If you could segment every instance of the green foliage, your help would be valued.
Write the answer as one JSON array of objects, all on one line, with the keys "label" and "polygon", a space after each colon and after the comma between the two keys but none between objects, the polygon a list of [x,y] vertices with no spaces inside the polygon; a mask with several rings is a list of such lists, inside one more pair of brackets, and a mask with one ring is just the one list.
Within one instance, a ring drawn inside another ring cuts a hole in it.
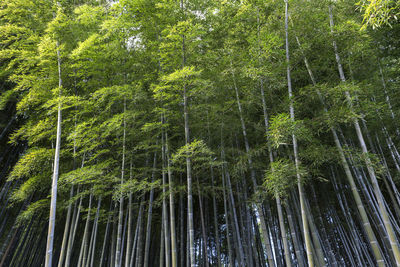
[{"label": "green foliage", "polygon": [[347,155],[352,158],[354,166],[358,167],[359,168],[367,168],[367,163],[366,165],[367,160],[369,162],[371,167],[373,168],[378,179],[382,179],[384,178],[386,174],[386,170],[380,159],[378,155],[371,153],[363,153],[360,149],[352,148],[347,147],[345,150],[346,155]]},{"label": "green foliage", "polygon": [[264,165],[264,160],[266,157],[267,146],[268,145],[264,144],[263,145],[250,149],[248,153],[243,153],[239,154],[236,158],[232,159],[234,163],[232,170],[232,176],[240,177],[241,174],[249,170],[249,158],[254,159],[261,158],[263,163],[258,166],[254,162],[255,167],[261,167],[261,169]]},{"label": "green foliage", "polygon": [[[335,86],[321,85],[318,87],[321,91],[326,106],[329,106],[329,109],[322,115],[323,123],[328,127],[338,127],[336,126],[342,123],[347,124],[353,123],[355,119],[361,118],[361,116],[357,113],[358,109],[356,104],[357,100],[356,96],[362,92],[360,87],[358,85],[347,82],[342,82]],[[347,91],[350,97],[346,97]]]},{"label": "green foliage", "polygon": [[[81,212],[86,210],[89,196],[102,199],[100,232],[104,234],[104,208],[133,193],[134,211],[142,200],[146,203],[149,190],[154,190],[156,219],[152,222],[159,231],[160,203],[171,192],[186,198],[186,159],[190,157],[194,174],[193,193],[200,192],[206,209],[210,207],[212,194],[217,198],[217,210],[221,213],[223,197],[221,182],[222,172],[229,171],[233,196],[242,210],[241,200],[246,196],[250,203],[266,200],[264,192],[290,200],[289,193],[295,190],[298,174],[305,187],[305,193],[309,193],[308,183],[331,180],[332,171],[342,175],[337,149],[332,138],[331,128],[338,129],[339,139],[357,147],[358,141],[353,126],[354,120],[365,121],[375,146],[380,139],[391,173],[396,173],[382,130],[383,125],[395,144],[399,145],[396,120],[399,115],[399,49],[397,17],[400,6],[393,0],[361,1],[366,17],[363,22],[374,27],[391,23],[393,30],[383,26],[373,31],[362,27],[362,17],[355,10],[354,1],[290,1],[290,16],[289,35],[293,98],[287,97],[284,21],[284,2],[255,0],[237,1],[184,1],[184,9],[178,1],[122,0],[112,4],[107,1],[84,1],[2,0],[0,7],[0,126],[6,125],[11,118],[15,121],[0,142],[1,157],[0,166],[7,174],[12,212],[22,205],[27,205],[17,218],[18,225],[47,216],[53,164],[57,114],[60,103],[62,116],[61,154],[57,209],[60,214],[57,220],[64,222],[66,206],[82,199]],[[316,195],[321,214],[329,214],[328,235],[336,235],[336,216],[340,221],[343,215],[336,205],[339,192],[322,188]],[[364,155],[356,148],[346,149],[346,159],[356,168],[365,168],[365,161],[369,160],[380,178],[387,174],[379,157],[371,153]],[[160,180],[161,173],[167,171],[161,155],[161,136],[168,132],[167,141],[173,182],[162,187]],[[332,40],[337,44],[347,82],[340,81]],[[298,171],[293,162],[292,135],[297,137],[301,163]],[[184,116],[184,94],[188,113],[191,141],[185,146]],[[329,30],[328,3],[334,6],[334,35]],[[251,172],[263,180],[263,186],[253,190]],[[225,259],[225,243],[227,236],[220,228],[220,242]],[[304,63],[306,57],[317,84],[312,83]],[[344,197],[348,198],[347,188],[340,176],[338,181]],[[124,181],[120,181],[123,152],[125,152]],[[289,101],[293,101],[295,121],[289,115]],[[259,97],[262,88],[268,117],[264,117],[264,104]],[[381,63],[385,85],[384,91],[377,61]],[[243,141],[242,119],[246,129],[247,145]],[[241,105],[240,115],[236,101],[236,87]],[[269,164],[269,147],[276,161]],[[194,205],[196,218],[199,203],[196,198]],[[69,191],[74,186],[75,194],[70,200]],[[77,231],[76,241],[81,237],[81,231]],[[269,130],[264,126],[269,117]],[[153,170],[153,154],[157,164]],[[59,73],[63,83],[59,88]],[[258,174],[267,169],[262,178]],[[129,171],[127,162],[133,162]],[[214,184],[210,181],[213,170]]]},{"label": "green foliage", "polygon": [[358,4],[360,8],[364,13],[364,19],[363,21],[365,26],[371,25],[373,28],[377,28],[383,25],[390,25],[398,20],[400,15],[400,3],[395,0],[361,0]]},{"label": "green foliage", "polygon": [[309,144],[300,151],[300,158],[305,161],[310,163],[310,167],[320,167],[324,165],[325,164],[331,164],[337,162],[339,162],[339,160],[336,147],[328,146],[317,142]]},{"label": "green foliage", "polygon": [[9,176],[8,180],[11,181],[29,177],[36,174],[43,174],[45,170],[50,168],[53,160],[54,150],[50,149],[42,148],[32,148],[25,153],[14,167]]},{"label": "green foliage", "polygon": [[[264,188],[266,188],[267,192],[274,196],[277,194],[281,197],[286,197],[289,192],[297,183],[297,171],[295,165],[292,161],[284,159],[280,159],[271,163],[270,170],[266,171],[263,184]],[[301,167],[299,171],[300,176],[305,177],[308,173]],[[302,183],[305,179],[303,178]]]},{"label": "green foliage", "polygon": [[10,199],[12,204],[19,203],[23,202],[29,199],[32,195],[38,191],[49,189],[50,189],[51,173],[52,172],[46,172],[39,174],[30,176],[27,180],[22,183],[17,189],[13,191],[11,196]]},{"label": "green foliage", "polygon": [[98,164],[93,165],[89,166],[85,166],[61,175],[59,180],[61,185],[65,183],[66,184],[94,185],[98,183],[106,183],[113,180],[114,177],[109,177],[110,175],[106,171],[111,167],[113,162],[110,160],[107,161],[104,161]]},{"label": "green foliage", "polygon": [[42,199],[30,204],[25,210],[20,213],[16,219],[16,225],[18,226],[22,226],[28,223],[32,219],[36,217],[41,217],[47,214],[48,208],[50,204],[50,203],[49,199]]},{"label": "green foliage", "polygon": [[194,171],[206,168],[210,166],[215,165],[213,158],[214,154],[208,147],[204,141],[195,139],[195,140],[188,144],[183,146],[176,151],[172,156],[172,162],[175,166],[180,167],[185,166],[186,162],[185,163],[186,158],[190,158],[192,161]]},{"label": "green foliage", "polygon": [[148,179],[143,179],[139,180],[135,179],[131,179],[121,184],[117,185],[114,192],[113,197],[114,200],[118,200],[122,197],[125,198],[131,193],[137,195],[143,195],[155,188],[157,188],[156,189],[160,187],[160,180],[157,180],[153,182],[148,181]]},{"label": "green foliage", "polygon": [[15,92],[12,90],[8,90],[4,92],[0,95],[0,110],[4,110],[6,106],[7,103],[12,100],[15,99]]},{"label": "green foliage", "polygon": [[310,140],[311,134],[307,128],[305,127],[304,122],[300,120],[292,121],[289,115],[285,113],[282,113],[275,116],[271,117],[269,124],[270,125],[268,133],[268,139],[272,146],[276,148],[284,144],[289,144],[293,135],[295,135],[300,140]]}]

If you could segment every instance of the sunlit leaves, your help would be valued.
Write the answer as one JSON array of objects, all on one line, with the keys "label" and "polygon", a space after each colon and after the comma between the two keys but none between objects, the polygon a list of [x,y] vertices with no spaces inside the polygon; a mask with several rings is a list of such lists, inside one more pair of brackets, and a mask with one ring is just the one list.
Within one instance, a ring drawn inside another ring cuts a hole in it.
[{"label": "sunlit leaves", "polygon": [[395,0],[361,0],[358,4],[361,8],[364,13],[364,20],[365,26],[370,25],[375,28],[385,25],[390,25],[398,20],[400,15],[400,3]]},{"label": "sunlit leaves", "polygon": [[72,58],[77,59],[82,58],[88,60],[92,58],[96,55],[96,51],[94,45],[98,45],[99,43],[99,36],[97,33],[93,33],[95,34],[90,35],[87,39],[82,42],[79,43],[76,49],[72,51],[71,56]]},{"label": "sunlit leaves", "polygon": [[100,163],[88,166],[84,166],[71,171],[60,176],[60,186],[71,184],[92,185],[104,183],[108,183],[112,182],[115,178],[115,176],[108,174],[108,170],[116,163],[111,160],[107,160]]},{"label": "sunlit leaves", "polygon": [[54,155],[54,151],[52,149],[40,148],[31,149],[26,152],[20,159],[13,169],[9,176],[8,180],[10,181],[29,177],[35,174],[44,173],[47,167],[47,171],[51,167],[52,159]]},{"label": "sunlit leaves", "polygon": [[173,164],[179,167],[185,166],[185,162],[186,158],[190,158],[192,161],[194,170],[199,170],[208,167],[214,163],[213,160],[214,153],[207,147],[206,143],[202,140],[195,140],[190,143],[181,147],[173,154],[172,159]]},{"label": "sunlit leaves", "polygon": [[120,197],[127,197],[130,193],[137,194],[144,194],[148,192],[152,189],[156,188],[160,186],[160,180],[157,180],[153,182],[151,182],[146,179],[131,179],[121,184],[117,185],[113,197],[116,200],[120,199]]},{"label": "sunlit leaves", "polygon": [[173,72],[169,74],[163,75],[161,78],[161,83],[153,86],[154,98],[159,101],[163,103],[177,104],[182,101],[183,97],[183,92],[186,87],[187,95],[194,95],[197,91],[206,86],[204,82],[200,77],[201,71],[197,70],[192,66],[187,66],[183,68],[178,69]]},{"label": "sunlit leaves", "polygon": [[25,201],[38,191],[51,189],[50,188],[51,174],[50,172],[46,172],[47,175],[37,175],[31,176],[25,181],[13,192],[11,196],[11,200],[13,203],[17,203]]},{"label": "sunlit leaves", "polygon": [[77,20],[80,25],[93,29],[99,27],[99,22],[101,22],[104,18],[104,7],[100,5],[98,6],[94,6],[86,4],[75,7],[77,8],[73,11],[77,16],[76,20]]}]

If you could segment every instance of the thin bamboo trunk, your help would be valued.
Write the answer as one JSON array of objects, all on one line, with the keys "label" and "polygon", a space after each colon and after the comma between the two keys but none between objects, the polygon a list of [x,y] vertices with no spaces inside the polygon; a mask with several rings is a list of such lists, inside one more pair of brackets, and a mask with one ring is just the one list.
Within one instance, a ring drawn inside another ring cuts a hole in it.
[{"label": "thin bamboo trunk", "polygon": [[[330,240],[329,239],[327,233],[322,217],[321,213],[320,206],[317,204],[316,207],[317,214],[319,223],[320,223],[321,227],[321,234],[322,238],[324,241],[324,246],[328,252],[327,254],[329,255],[328,261],[328,265],[329,263],[333,266],[337,266],[338,265],[337,262],[334,251],[333,251]],[[314,187],[312,185],[311,190],[312,188],[312,194],[314,202],[314,203],[319,203],[318,202]]]},{"label": "thin bamboo trunk", "polygon": [[200,185],[198,182],[198,193],[200,213],[200,217],[202,232],[203,243],[204,247],[204,251],[203,255],[205,262],[205,266],[208,267],[209,267],[208,255],[207,250],[207,236],[206,232],[204,219],[203,206],[202,199],[200,191]]},{"label": "thin bamboo trunk", "polygon": [[99,267],[102,267],[103,265],[103,261],[105,260],[106,254],[106,243],[107,245],[109,231],[111,218],[112,204],[112,200],[110,203],[110,212],[108,216],[106,226],[103,242],[102,250],[100,260]]},{"label": "thin bamboo trunk", "polygon": [[51,201],[50,208],[49,225],[47,242],[46,249],[45,267],[52,267],[53,249],[54,235],[56,212],[57,187],[59,172],[60,147],[61,143],[61,98],[62,89],[61,66],[61,59],[59,47],[59,43],[57,40],[57,59],[58,67],[59,93],[57,127],[56,144],[55,153],[53,175],[52,180]]},{"label": "thin bamboo trunk", "polygon": [[295,226],[294,220],[289,206],[287,205],[285,205],[289,227],[293,244],[297,261],[297,265],[300,267],[304,267],[305,265],[305,260],[303,256],[303,254],[300,248],[300,243],[297,236]]},{"label": "thin bamboo trunk", "polygon": [[[195,258],[194,235],[193,215],[193,211],[192,188],[192,183],[191,162],[191,158],[186,156],[187,176],[187,180],[188,202],[188,210],[189,226],[188,224],[189,230],[189,240],[190,262],[190,267],[196,267]],[[184,104],[185,138],[185,143],[187,146],[190,142],[189,132],[188,103],[187,97],[186,86],[184,86]]]},{"label": "thin bamboo trunk", "polygon": [[[121,257],[122,233],[123,213],[124,199],[122,195],[119,200],[119,213],[118,220],[117,239],[116,250],[115,263],[115,267],[120,267],[121,265],[121,261],[120,259]],[[123,133],[122,154],[122,158],[121,175],[121,179],[120,183],[122,187],[124,180],[125,163],[126,137],[126,121],[125,117],[126,111],[126,98],[124,98],[123,125]]]},{"label": "thin bamboo trunk", "polygon": [[254,246],[255,242],[253,242],[253,239],[254,233],[252,224],[251,219],[249,206],[247,204],[249,200],[248,197],[247,193],[247,189],[248,187],[245,179],[242,179],[243,204],[244,210],[244,223],[246,226],[246,234],[245,234],[247,239],[248,253],[247,258],[248,256],[248,265],[251,266],[260,266],[260,263],[255,260],[258,259],[257,252],[257,251]]},{"label": "thin bamboo trunk", "polygon": [[213,168],[211,166],[210,169],[212,184],[212,190],[213,210],[214,227],[215,235],[215,239],[217,255],[217,266],[219,267],[223,266],[221,264],[221,257],[220,244],[219,239],[220,241],[219,232],[218,218],[217,216],[218,212],[217,211],[217,207],[215,195],[215,188],[214,190],[215,185]]},{"label": "thin bamboo trunk", "polygon": [[381,79],[382,85],[384,90],[385,100],[388,105],[388,106],[390,113],[395,125],[395,129],[397,136],[400,136],[400,132],[395,117],[389,95],[387,91],[385,79],[382,68],[382,67],[379,61],[378,63],[381,77]]},{"label": "thin bamboo trunk", "polygon": [[13,122],[15,121],[16,117],[16,115],[12,116],[11,118],[4,129],[2,131],[0,135],[0,140],[5,136]]},{"label": "thin bamboo trunk", "polygon": [[[73,218],[72,220],[73,224],[71,227],[71,231],[70,236],[68,240],[68,245],[66,255],[65,263],[65,267],[69,267],[70,266],[70,262],[73,249],[73,244],[75,239],[75,235],[76,233],[80,215],[80,211],[82,204],[82,196],[81,196],[77,207],[75,207]],[[78,194],[79,192],[79,187],[77,192]]]},{"label": "thin bamboo trunk", "polygon": [[[193,214],[192,177],[191,157],[186,157],[187,181],[188,208],[188,218],[189,240],[190,263],[190,267],[196,267],[195,256],[194,235]],[[184,118],[185,140],[185,145],[188,145],[190,142],[189,118],[188,105],[187,87],[185,83],[183,86]],[[185,39],[185,35],[182,35],[182,68],[184,68],[186,64],[186,56]],[[180,0],[180,7],[184,15],[185,11],[184,1]]]},{"label": "thin bamboo trunk", "polygon": [[132,248],[130,263],[130,267],[134,266],[136,264],[136,260],[135,256],[137,255],[137,246],[139,234],[139,228],[141,224],[142,216],[142,212],[141,212],[144,199],[143,195],[140,202],[139,209],[137,219],[135,233]]},{"label": "thin bamboo trunk", "polygon": [[86,264],[87,256],[88,237],[89,233],[90,217],[91,212],[92,198],[93,196],[91,192],[89,198],[89,203],[86,221],[84,230],[84,234],[82,240],[81,248],[78,261],[78,266],[84,266],[85,262]]},{"label": "thin bamboo trunk", "polygon": [[253,225],[254,233],[255,245],[256,245],[255,249],[257,252],[256,257],[257,255],[257,260],[255,261],[260,263],[256,266],[263,266],[261,267],[267,266],[266,261],[265,263],[264,251],[261,240],[260,231],[258,230],[259,226],[257,220],[257,219],[253,211],[251,213],[251,220]]},{"label": "thin bamboo trunk", "polygon": [[233,257],[232,256],[231,246],[230,237],[229,232],[230,234],[229,225],[228,213],[227,202],[226,191],[225,182],[225,178],[224,171],[222,168],[221,173],[222,177],[223,193],[224,206],[225,220],[226,238],[227,242],[228,256],[228,265],[229,267],[233,266],[232,261]]},{"label": "thin bamboo trunk", "polygon": [[137,236],[136,253],[136,265],[134,266],[142,266],[143,262],[143,254],[142,243],[143,225],[142,220],[143,216],[144,204],[144,196],[142,196],[141,204],[139,208],[139,214],[138,218],[140,218],[140,220],[138,220],[138,232]]},{"label": "thin bamboo trunk", "polygon": [[29,257],[28,255],[27,260],[22,266],[33,266],[33,262],[37,252],[40,246],[41,241],[43,240],[43,235],[44,237],[47,229],[46,225],[45,227],[42,226],[42,230],[40,231],[38,237],[37,235],[35,241],[33,241],[32,248],[28,251]]},{"label": "thin bamboo trunk", "polygon": [[[165,253],[165,266],[168,267],[170,266],[170,236],[169,232],[170,228],[169,228],[167,204],[166,195],[167,178],[166,169],[166,148],[165,144],[166,142],[164,132],[162,134],[162,191],[163,193],[162,206],[164,230]],[[161,120],[163,121],[163,117]]]},{"label": "thin bamboo trunk", "polygon": [[128,203],[128,224],[126,248],[125,265],[125,267],[129,267],[130,261],[131,250],[132,244],[132,224],[133,220],[132,215],[132,195],[130,192]]},{"label": "thin bamboo trunk", "polygon": [[[388,180],[391,181],[392,179],[386,160],[384,156],[383,152],[378,136],[376,136],[377,144],[381,156],[381,160],[386,170],[386,176],[383,180],[386,188],[388,192],[394,208],[397,219],[399,219],[400,213],[400,209],[399,204],[400,202],[398,198],[397,199],[391,187],[389,184]],[[395,187],[394,187],[395,189],[397,188]]]},{"label": "thin bamboo trunk", "polygon": [[16,248],[13,249],[11,260],[9,264],[11,266],[16,266],[18,261],[18,257],[21,253],[21,250],[23,246],[23,244],[26,244],[26,240],[30,233],[32,228],[33,220],[31,218],[27,226],[25,227],[24,227],[23,231],[20,236],[17,244]]},{"label": "thin bamboo trunk", "polygon": [[37,235],[37,227],[35,230],[35,226],[32,226],[27,237],[25,241],[20,241],[22,244],[21,252],[19,253],[15,252],[18,258],[17,259],[17,263],[15,266],[19,267],[26,266],[30,266],[26,264],[29,259],[28,255],[31,253],[33,247],[35,242],[35,238]]},{"label": "thin bamboo trunk", "polygon": [[306,199],[305,204],[305,206],[308,219],[310,227],[311,234],[315,250],[316,260],[318,261],[318,265],[321,266],[326,266],[325,258],[324,255],[320,240],[320,236],[318,232],[317,228],[314,223],[308,201]]},{"label": "thin bamboo trunk", "polygon": [[126,231],[127,229],[128,216],[125,216],[124,224],[123,227],[122,244],[121,249],[120,266],[122,266],[124,254],[125,248]]},{"label": "thin bamboo trunk", "polygon": [[292,266],[291,265],[290,252],[288,243],[287,239],[286,228],[284,224],[283,214],[282,207],[279,195],[276,194],[275,199],[276,197],[276,201],[278,213],[279,222],[281,233],[282,240],[284,247],[284,254],[286,265],[288,267]]},{"label": "thin bamboo trunk", "polygon": [[[185,233],[184,228],[185,230],[184,223],[184,209],[183,194],[181,191],[179,194],[179,206],[180,232],[180,265],[178,266],[184,266],[185,256],[185,250],[186,252],[185,245],[185,240],[184,242]],[[180,184],[182,184],[182,173],[180,176]]]},{"label": "thin bamboo trunk", "polygon": [[[146,233],[145,242],[144,263],[144,267],[150,266],[149,265],[149,255],[150,241],[151,235],[150,237],[151,232],[152,214],[153,203],[154,195],[154,188],[152,187],[150,191],[149,197],[149,201],[147,218]],[[152,171],[151,182],[154,182],[157,159],[157,154],[156,152],[154,153]]]},{"label": "thin bamboo trunk", "polygon": [[[71,217],[72,203],[70,202],[68,206],[68,210],[67,215],[64,231],[64,234],[62,244],[61,251],[58,264],[58,267],[62,267],[64,260],[66,252],[65,252],[68,248],[69,243],[68,238],[72,235],[69,235],[69,232],[72,231],[73,227],[73,222],[72,224],[70,223]],[[73,145],[73,168],[75,171],[76,165],[76,138],[74,134]],[[73,197],[74,193],[74,184],[72,184],[70,191],[70,201]],[[76,134],[77,119],[75,114],[74,121],[74,130]],[[77,96],[76,85],[76,80],[75,83],[75,96]],[[72,217],[72,221],[75,217],[73,216],[75,215],[76,217],[75,208],[74,210],[74,214]],[[75,111],[77,111],[77,105],[75,105]],[[76,207],[76,203],[74,203],[75,205],[74,206]]]},{"label": "thin bamboo trunk", "polygon": [[[215,244],[217,255],[217,267],[221,267],[221,255],[219,237],[219,230],[217,212],[217,207],[215,193],[215,186],[214,171],[212,166],[210,166],[210,171],[212,186],[212,193],[213,213],[214,232],[215,238]],[[207,125],[208,141],[210,145],[211,143],[211,136],[209,120],[209,114],[207,109]]]},{"label": "thin bamboo trunk", "polygon": [[19,228],[13,228],[12,230],[13,234],[4,253],[0,263],[0,266],[4,266],[5,263],[10,250],[18,233],[19,233]]},{"label": "thin bamboo trunk", "polygon": [[[240,234],[242,238],[243,242],[244,259],[245,261],[246,266],[254,266],[251,255],[249,242],[248,235],[247,236],[248,231],[246,222],[245,217],[247,212],[245,210],[246,208],[244,204],[245,204],[242,187],[239,188],[239,183],[236,183],[236,192],[240,193],[238,196],[238,212],[239,216]],[[242,181],[244,180],[246,179],[242,179]]]},{"label": "thin bamboo trunk", "polygon": [[230,179],[230,175],[226,168],[225,169],[226,175],[225,175],[227,183],[226,184],[231,205],[232,209],[232,217],[234,233],[234,240],[236,240],[236,246],[235,246],[238,251],[239,263],[242,266],[244,266],[245,262],[244,256],[244,252],[242,244],[242,239],[240,235],[240,231],[237,216],[235,205],[235,201],[234,198],[231,184]]},{"label": "thin bamboo trunk", "polygon": [[162,213],[161,229],[160,246],[160,262],[159,267],[164,267],[165,255],[165,249],[164,247],[166,243],[161,241],[164,239],[164,227],[163,220],[164,213]]},{"label": "thin bamboo trunk", "polygon": [[[66,252],[67,247],[68,237],[71,225],[71,217],[72,205],[71,201],[68,205],[68,208],[66,220],[64,230],[62,245],[60,251],[60,255],[58,265],[58,267],[62,267],[64,260]],[[72,185],[70,191],[70,199],[72,199],[74,192],[74,185]]]},{"label": "thin bamboo trunk", "polygon": [[[94,263],[95,254],[96,248],[96,241],[98,229],[98,224],[100,212],[101,198],[101,196],[99,196],[97,208],[95,217],[94,226],[93,226],[94,228],[93,233],[94,231],[93,238],[93,239],[91,243],[90,257],[88,257],[88,262],[87,266],[93,267]],[[90,263],[89,261],[90,258]]]},{"label": "thin bamboo trunk", "polygon": [[[128,226],[127,241],[126,254],[125,263],[125,267],[129,267],[130,262],[130,258],[132,242],[132,225],[133,221],[132,208],[132,193],[129,193],[128,202]],[[132,180],[132,175],[133,161],[131,157],[130,164],[130,175],[129,179]]]},{"label": "thin bamboo trunk", "polygon": [[[301,179],[300,170],[300,164],[298,156],[298,152],[297,139],[295,135],[296,134],[292,134],[293,146],[294,157],[296,169],[297,179],[297,184],[299,193],[301,213],[302,217],[303,231],[306,247],[306,251],[308,262],[309,267],[314,267],[314,261],[311,249],[311,239],[309,231],[309,227],[306,214],[305,207],[305,200],[304,191]],[[293,98],[291,79],[290,61],[289,50],[288,25],[288,16],[289,18],[288,9],[288,0],[285,0],[285,43],[286,53],[287,75],[287,79],[288,89],[290,104],[290,117],[293,123],[295,119],[294,115]]]},{"label": "thin bamboo trunk", "polygon": [[177,267],[177,250],[176,233],[175,212],[175,207],[174,203],[175,203],[174,197],[173,186],[173,180],[170,161],[168,139],[168,135],[166,132],[166,155],[168,176],[169,190],[169,197],[170,219],[170,225],[171,229],[170,233],[171,237],[171,253],[172,267]]}]

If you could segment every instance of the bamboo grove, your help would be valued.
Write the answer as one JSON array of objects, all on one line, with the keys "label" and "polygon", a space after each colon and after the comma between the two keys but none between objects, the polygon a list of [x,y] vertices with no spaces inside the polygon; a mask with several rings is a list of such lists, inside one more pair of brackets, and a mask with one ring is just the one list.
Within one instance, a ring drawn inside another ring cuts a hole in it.
[{"label": "bamboo grove", "polygon": [[397,1],[269,0],[121,0],[116,2],[95,0],[1,0],[0,8],[0,266],[110,266],[114,267],[153,266],[266,266],[270,267],[293,266],[400,266],[400,129],[400,25],[398,19],[400,8]]}]

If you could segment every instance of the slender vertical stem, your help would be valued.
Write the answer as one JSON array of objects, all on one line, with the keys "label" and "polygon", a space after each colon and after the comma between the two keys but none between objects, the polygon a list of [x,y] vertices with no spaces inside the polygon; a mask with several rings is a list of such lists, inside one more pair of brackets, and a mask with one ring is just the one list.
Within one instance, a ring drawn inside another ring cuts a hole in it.
[{"label": "slender vertical stem", "polygon": [[[178,266],[184,266],[186,246],[184,245],[186,244],[184,239],[185,235],[184,214],[184,207],[183,194],[181,191],[179,194],[179,206],[180,232],[180,243],[179,241],[180,249],[180,265]],[[182,173],[180,176],[180,184],[182,184]]]},{"label": "slender vertical stem", "polygon": [[136,265],[134,266],[142,266],[143,262],[142,244],[143,226],[142,220],[143,216],[144,204],[144,196],[142,196],[141,204],[139,209],[138,224],[137,244],[136,247]]},{"label": "slender vertical stem", "polygon": [[[300,170],[300,162],[298,156],[298,148],[296,135],[292,133],[293,147],[294,157],[296,169],[297,180],[297,184],[299,193],[301,214],[303,227],[303,231],[305,240],[308,263],[309,267],[314,267],[314,262],[311,246],[312,246],[311,241],[305,207],[305,198],[304,191],[301,179]],[[291,79],[290,60],[289,49],[288,26],[288,16],[289,18],[288,9],[288,0],[285,0],[285,43],[286,53],[287,75],[287,79],[288,89],[290,104],[290,117],[293,123],[295,119],[294,114],[293,97]]]},{"label": "slender vertical stem", "polygon": [[216,249],[217,253],[217,266],[220,267],[221,267],[221,258],[220,245],[219,230],[217,212],[217,207],[215,193],[215,188],[214,190],[215,185],[213,168],[211,166],[210,168],[212,183],[212,190],[213,206],[214,224]]},{"label": "slender vertical stem", "polygon": [[[187,156],[186,158],[187,176],[188,212],[188,217],[189,239],[190,263],[191,267],[196,267],[195,256],[194,236],[193,213],[192,186],[191,157]],[[189,125],[188,98],[187,93],[187,86],[185,82],[183,86],[184,116],[185,139],[185,143],[187,146],[190,142]],[[185,35],[182,35],[182,68],[184,68],[186,64],[186,56],[185,39]],[[180,0],[180,7],[184,15],[185,13],[185,9],[184,5],[183,0]]]},{"label": "slender vertical stem", "polygon": [[207,250],[207,236],[205,227],[204,216],[203,208],[202,197],[200,191],[200,185],[198,182],[198,189],[197,187],[199,201],[200,215],[201,224],[203,241],[204,249],[203,257],[204,257],[206,267],[209,267],[208,257]]},{"label": "slender vertical stem", "polygon": [[89,230],[90,218],[90,214],[92,202],[92,198],[93,196],[91,192],[89,198],[89,203],[86,221],[84,230],[84,234],[83,234],[81,247],[78,260],[78,266],[84,266],[85,261],[86,263],[86,258]]},{"label": "slender vertical stem", "polygon": [[[148,212],[147,217],[146,233],[145,242],[144,264],[145,267],[149,266],[149,258],[150,240],[152,217],[153,206],[154,194],[154,188],[152,187],[150,191],[149,200]],[[151,182],[154,182],[155,174],[157,159],[157,154],[155,151],[154,155],[152,169]]]},{"label": "slender vertical stem", "polygon": [[[65,262],[65,267],[69,267],[73,248],[73,245],[78,224],[80,215],[80,212],[82,204],[82,197],[81,195],[78,206],[75,209],[73,217],[73,223],[71,227],[71,231],[70,236],[68,240],[68,244]],[[78,194],[79,192],[79,186],[77,192]]]},{"label": "slender vertical stem", "polygon": [[47,242],[46,249],[45,267],[52,267],[53,249],[54,235],[56,212],[57,187],[59,172],[60,147],[61,143],[61,99],[62,89],[61,66],[61,59],[59,46],[59,42],[57,40],[57,59],[58,67],[59,93],[57,127],[56,143],[53,174],[52,180],[51,201],[50,206],[49,225]]},{"label": "slender vertical stem", "polygon": [[102,267],[103,265],[103,261],[105,260],[106,254],[105,255],[107,240],[108,242],[108,237],[110,225],[111,220],[112,202],[111,200],[110,203],[110,212],[107,219],[106,227],[104,235],[103,243],[100,260],[99,267]]},{"label": "slender vertical stem", "polygon": [[173,178],[171,168],[170,158],[169,154],[168,135],[166,131],[165,135],[166,149],[166,154],[167,168],[168,174],[169,194],[169,198],[170,220],[170,224],[171,232],[170,230],[171,238],[171,253],[172,267],[177,267],[177,250],[176,233],[175,212],[174,204],[175,202],[174,198],[173,185]]},{"label": "slender vertical stem", "polygon": [[[132,193],[129,193],[128,202],[128,208],[127,213],[128,211],[128,221],[127,240],[126,254],[125,261],[125,267],[129,267],[130,261],[130,256],[132,244],[132,225],[133,221],[132,208]],[[131,156],[130,165],[130,181],[132,178],[133,160]]]},{"label": "slender vertical stem", "polygon": [[[71,221],[72,203],[69,203],[68,206],[67,215],[65,224],[63,237],[62,244],[60,251],[59,261],[58,263],[58,267],[61,267],[63,264],[66,252],[68,239],[69,231],[70,231]],[[74,185],[72,185],[70,191],[70,199],[72,199],[74,192]]]},{"label": "slender vertical stem", "polygon": [[230,237],[229,220],[227,205],[226,189],[225,184],[225,178],[224,171],[222,168],[221,172],[222,178],[223,193],[224,207],[224,211],[226,235],[227,244],[228,254],[228,266],[233,266],[232,260],[233,261]]},{"label": "slender vertical stem", "polygon": [[163,215],[164,217],[164,212],[162,212],[161,232],[160,243],[160,262],[159,267],[164,267],[165,257],[165,251],[164,247],[166,243],[161,241],[164,239],[164,226],[163,219],[164,221]]},{"label": "slender vertical stem", "polygon": [[[116,267],[120,267],[121,263],[120,259],[121,257],[122,234],[123,215],[124,199],[122,195],[121,196],[119,200],[119,215],[118,220],[117,237],[116,252],[115,261],[115,265]],[[122,155],[121,177],[121,179],[120,184],[123,185],[124,181],[125,163],[126,137],[126,120],[125,116],[126,112],[126,97],[124,97],[123,124],[123,134]]]},{"label": "slender vertical stem", "polygon": [[100,213],[101,200],[101,196],[99,196],[97,208],[94,223],[92,233],[93,233],[93,237],[91,242],[90,257],[88,257],[88,262],[86,266],[88,266],[93,267],[95,254],[96,248],[96,241],[98,229],[98,224]]},{"label": "slender vertical stem", "polygon": [[[168,217],[168,213],[166,195],[167,178],[166,171],[166,152],[165,135],[163,130],[162,135],[162,187],[163,196],[162,203],[163,218],[164,230],[164,236],[165,248],[166,252],[165,255],[166,257],[165,262],[165,266],[168,267],[170,266],[170,241]],[[163,115],[161,119],[163,122]]]}]

